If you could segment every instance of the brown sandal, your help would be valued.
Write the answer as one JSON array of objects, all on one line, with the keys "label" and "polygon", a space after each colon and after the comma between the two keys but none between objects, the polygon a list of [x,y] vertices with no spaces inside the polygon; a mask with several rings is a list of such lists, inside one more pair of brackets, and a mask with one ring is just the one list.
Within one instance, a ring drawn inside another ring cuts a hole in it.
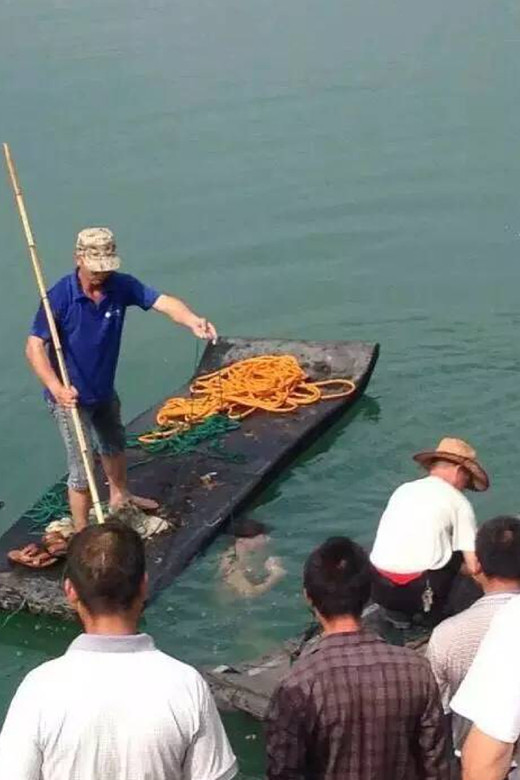
[{"label": "brown sandal", "polygon": [[7,553],[7,556],[10,561],[30,568],[39,569],[46,568],[54,564],[58,561],[57,557],[53,556],[44,548],[34,543],[32,543],[19,550],[13,550]]}]

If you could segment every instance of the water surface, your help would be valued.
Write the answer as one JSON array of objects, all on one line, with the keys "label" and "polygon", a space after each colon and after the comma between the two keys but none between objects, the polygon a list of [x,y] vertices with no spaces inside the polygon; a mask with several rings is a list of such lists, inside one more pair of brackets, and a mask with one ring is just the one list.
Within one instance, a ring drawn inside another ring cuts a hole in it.
[{"label": "water surface", "polygon": [[[364,404],[279,479],[253,511],[274,526],[274,542],[290,574],[282,584],[258,601],[242,603],[224,598],[216,583],[217,557],[227,542],[222,538],[147,611],[146,626],[162,648],[192,663],[233,662],[269,649],[299,630],[308,618],[299,593],[301,565],[310,549],[329,534],[346,533],[368,545],[390,490],[417,473],[410,454],[451,433],[474,442],[492,478],[492,491],[474,499],[479,518],[518,510],[518,309],[520,209],[518,6],[510,0],[419,3],[408,0],[331,0],[327,3],[263,0],[153,0],[145,5],[134,0],[3,1],[0,11],[0,133],[12,146],[48,279],[53,281],[69,269],[75,233],[87,224],[107,224],[115,230],[126,269],[161,289],[184,297],[229,335],[381,341],[382,355]],[[2,530],[63,471],[63,450],[21,353],[37,298],[18,221],[6,180],[0,184],[0,220],[3,305],[0,309],[0,496],[7,504],[0,514]],[[194,340],[159,317],[135,311],[129,317],[118,382],[127,420],[189,377],[197,355]],[[0,626],[0,711],[4,710],[17,683],[29,668],[64,649],[72,635],[69,627],[19,614]],[[261,738],[252,723],[235,717],[228,724],[247,778],[261,775]]]}]

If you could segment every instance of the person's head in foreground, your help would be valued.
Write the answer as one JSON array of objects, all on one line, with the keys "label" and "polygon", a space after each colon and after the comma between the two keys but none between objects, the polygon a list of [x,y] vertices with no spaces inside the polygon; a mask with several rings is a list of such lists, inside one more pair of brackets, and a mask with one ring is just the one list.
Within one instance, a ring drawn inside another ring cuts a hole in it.
[{"label": "person's head in foreground", "polygon": [[[117,633],[127,628],[127,632],[135,631],[146,596],[145,554],[143,541],[134,530],[118,522],[107,522],[99,525],[89,526],[73,537],[68,553],[64,587],[68,602],[77,612],[87,631],[95,624],[106,623]],[[122,629],[117,630],[118,623]]]},{"label": "person's head in foreground", "polygon": [[487,490],[489,486],[489,480],[488,475],[476,459],[476,452],[474,448],[462,439],[445,437],[440,441],[435,450],[431,450],[420,452],[414,455],[413,459],[424,467],[428,472],[430,476],[436,476],[447,482],[460,491],[466,490],[481,491]]},{"label": "person's head in foreground", "polygon": [[498,516],[485,522],[478,530],[476,540],[477,576],[486,591],[502,583],[517,589],[520,585],[520,519],[510,516]]},{"label": "person's head in foreground", "polygon": [[121,262],[120,258],[117,254],[114,234],[107,227],[88,227],[79,232],[76,242],[75,257],[78,270],[89,286],[101,286],[113,272],[119,269]]},{"label": "person's head in foreground", "polygon": [[337,620],[345,617],[353,619],[354,623],[359,622],[364,608],[369,600],[371,587],[370,565],[367,554],[360,546],[347,537],[331,537],[313,551],[308,558],[304,567],[303,581],[305,596],[325,629],[332,627]]},{"label": "person's head in foreground", "polygon": [[233,528],[234,541],[237,552],[245,552],[259,549],[265,546],[269,539],[269,529],[267,525],[253,519],[245,519],[238,522]]},{"label": "person's head in foreground", "polygon": [[159,651],[150,635],[136,631],[145,593],[145,560],[142,540],[133,530],[120,524],[108,523],[88,527],[77,534],[71,544],[65,583],[67,598],[78,611],[86,630],[73,640],[64,655],[43,664],[28,674],[15,695],[0,734],[0,777],[4,780],[66,780],[135,780],[139,778],[168,778],[174,780],[231,780],[237,773],[236,760],[229,744],[208,685],[195,669]]}]

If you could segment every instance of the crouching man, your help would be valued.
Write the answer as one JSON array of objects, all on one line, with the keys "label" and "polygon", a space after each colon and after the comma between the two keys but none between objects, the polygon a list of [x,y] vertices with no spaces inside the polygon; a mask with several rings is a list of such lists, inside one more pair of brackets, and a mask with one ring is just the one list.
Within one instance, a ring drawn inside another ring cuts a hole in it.
[{"label": "crouching man", "polygon": [[43,664],[29,673],[19,687],[11,704],[0,737],[0,778],[8,780],[136,780],[143,777],[158,780],[230,780],[237,772],[236,763],[207,684],[194,669],[157,650],[151,637],[138,632],[138,621],[142,611],[146,588],[144,547],[140,538],[132,529],[113,523],[86,528],[73,538],[70,548],[64,587],[67,599],[79,616],[86,632],[76,638],[62,657]]},{"label": "crouching man", "polygon": [[[418,453],[413,458],[427,470],[427,476],[401,485],[393,493],[381,518],[370,558],[373,565],[373,599],[388,611],[390,618],[394,612],[410,620],[414,615],[429,614],[435,623],[441,618],[455,578],[464,562],[466,573],[476,575],[478,568],[475,552],[476,522],[472,506],[464,494],[464,490],[485,491],[489,485],[488,476],[477,460],[475,450],[461,439],[443,438],[436,449]],[[481,589],[469,581],[466,585],[469,594],[467,606],[482,594]]]}]

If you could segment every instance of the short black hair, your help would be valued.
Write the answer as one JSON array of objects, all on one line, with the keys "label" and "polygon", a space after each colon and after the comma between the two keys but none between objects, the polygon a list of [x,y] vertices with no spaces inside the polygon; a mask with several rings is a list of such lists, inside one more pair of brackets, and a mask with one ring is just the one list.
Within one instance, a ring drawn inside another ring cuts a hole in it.
[{"label": "short black hair", "polygon": [[119,522],[111,521],[100,525],[89,526],[74,536],[69,547],[65,575],[72,583],[79,599],[89,612],[94,615],[111,614],[127,611],[132,605],[139,594],[145,571],[145,554],[143,541],[135,530]]},{"label": "short black hair", "polygon": [[304,566],[303,584],[308,597],[320,614],[328,618],[341,615],[360,616],[370,597],[371,583],[370,566],[367,554],[360,546],[347,537],[331,537],[311,553]]},{"label": "short black hair", "polygon": [[478,530],[476,538],[476,554],[483,571],[487,576],[508,579],[520,580],[520,520],[512,516],[498,516],[485,522]]},{"label": "short black hair", "polygon": [[267,525],[254,519],[250,518],[251,519],[244,519],[236,523],[233,527],[233,533],[236,538],[253,538],[259,535],[267,534],[270,529]]}]

